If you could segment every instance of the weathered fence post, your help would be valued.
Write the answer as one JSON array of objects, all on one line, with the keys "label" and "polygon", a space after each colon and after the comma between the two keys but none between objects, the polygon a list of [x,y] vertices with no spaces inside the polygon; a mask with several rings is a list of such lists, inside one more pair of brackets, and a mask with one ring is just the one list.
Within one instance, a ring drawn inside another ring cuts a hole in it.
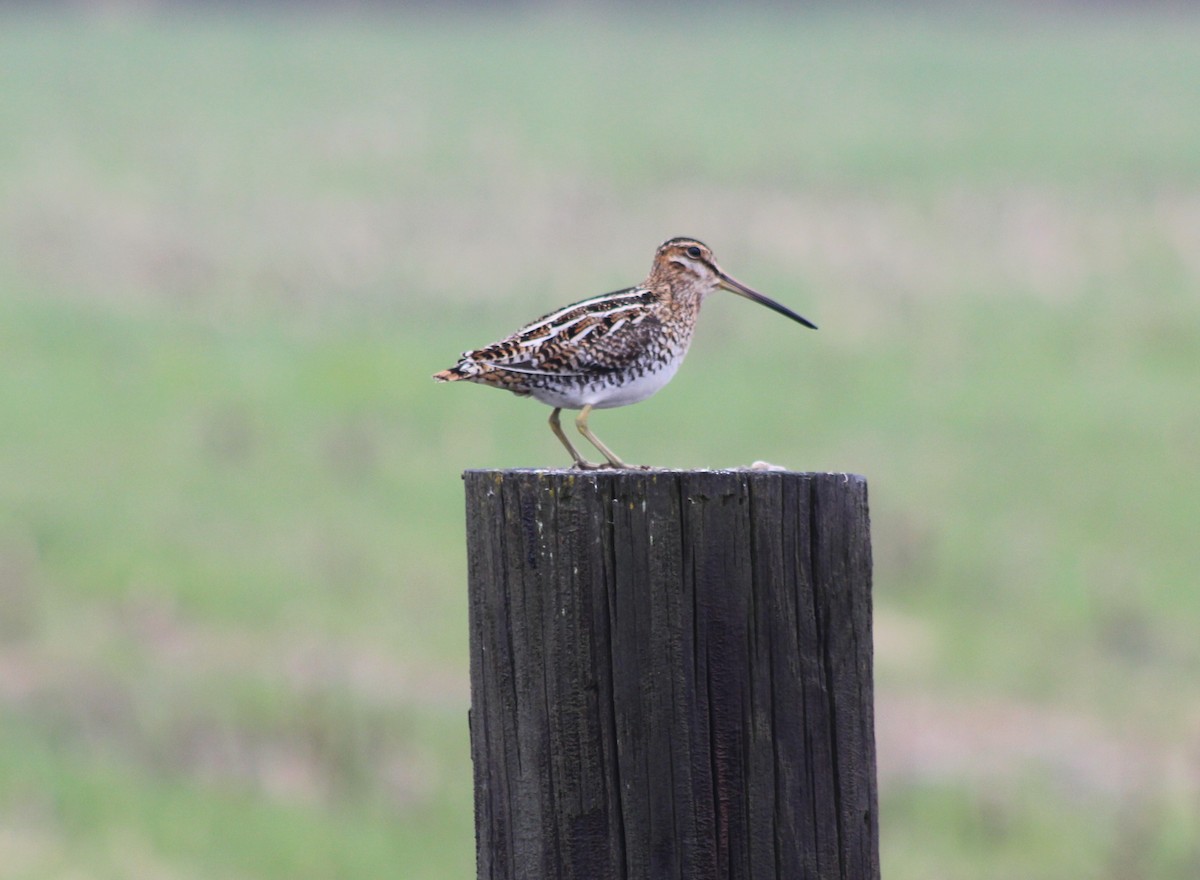
[{"label": "weathered fence post", "polygon": [[637,880],[743,878],[747,880],[874,880],[879,877],[872,683],[870,539],[865,479],[855,475],[745,471],[468,471],[465,475],[470,589],[471,745],[474,768],[479,880]]}]

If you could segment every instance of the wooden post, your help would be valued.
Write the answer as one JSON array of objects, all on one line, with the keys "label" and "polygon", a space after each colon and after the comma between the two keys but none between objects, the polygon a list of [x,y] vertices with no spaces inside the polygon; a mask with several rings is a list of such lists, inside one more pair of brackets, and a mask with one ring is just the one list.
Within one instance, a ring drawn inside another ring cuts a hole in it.
[{"label": "wooden post", "polygon": [[470,720],[479,880],[717,880],[877,879],[879,872],[872,682],[871,567],[866,481],[857,475],[745,471],[467,471],[466,478],[472,704]]}]

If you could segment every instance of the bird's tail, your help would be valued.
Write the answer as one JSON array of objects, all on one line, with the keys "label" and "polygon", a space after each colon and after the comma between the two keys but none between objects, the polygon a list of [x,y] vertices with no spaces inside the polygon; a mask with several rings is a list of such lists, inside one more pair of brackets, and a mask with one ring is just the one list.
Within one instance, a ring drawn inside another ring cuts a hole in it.
[{"label": "bird's tail", "polygon": [[456,365],[433,375],[434,379],[439,382],[450,382],[474,378],[487,371],[487,367],[477,362],[469,357],[470,353],[466,353]]}]

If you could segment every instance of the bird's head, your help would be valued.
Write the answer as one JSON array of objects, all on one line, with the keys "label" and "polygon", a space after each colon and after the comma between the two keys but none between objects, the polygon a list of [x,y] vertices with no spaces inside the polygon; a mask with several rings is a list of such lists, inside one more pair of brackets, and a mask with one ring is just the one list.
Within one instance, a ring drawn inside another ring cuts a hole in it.
[{"label": "bird's head", "polygon": [[664,285],[677,295],[694,295],[702,299],[718,289],[728,290],[774,310],[812,329],[816,329],[816,325],[780,304],[746,286],[723,271],[717,263],[709,247],[696,239],[678,236],[668,240],[658,247],[647,286]]}]

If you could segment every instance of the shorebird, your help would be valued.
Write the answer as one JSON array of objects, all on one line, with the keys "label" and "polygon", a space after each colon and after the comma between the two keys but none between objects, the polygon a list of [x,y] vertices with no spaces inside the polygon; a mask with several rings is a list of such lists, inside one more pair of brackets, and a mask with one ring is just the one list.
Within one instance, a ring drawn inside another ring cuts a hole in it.
[{"label": "shorebird", "polygon": [[[629,468],[587,427],[590,411],[634,404],[651,396],[669,382],[686,355],[704,299],[721,288],[761,304],[813,330],[815,324],[729,276],[717,264],[709,247],[695,239],[682,237],[667,240],[657,249],[650,273],[640,285],[587,299],[554,311],[489,346],[464,353],[456,365],[433,375],[438,382],[468,381],[506,390],[520,396],[530,396],[553,408],[548,425],[569,452],[576,468]],[[597,465],[584,459],[563,431],[559,417],[562,409],[580,410],[575,420],[578,430],[608,461]]]}]

